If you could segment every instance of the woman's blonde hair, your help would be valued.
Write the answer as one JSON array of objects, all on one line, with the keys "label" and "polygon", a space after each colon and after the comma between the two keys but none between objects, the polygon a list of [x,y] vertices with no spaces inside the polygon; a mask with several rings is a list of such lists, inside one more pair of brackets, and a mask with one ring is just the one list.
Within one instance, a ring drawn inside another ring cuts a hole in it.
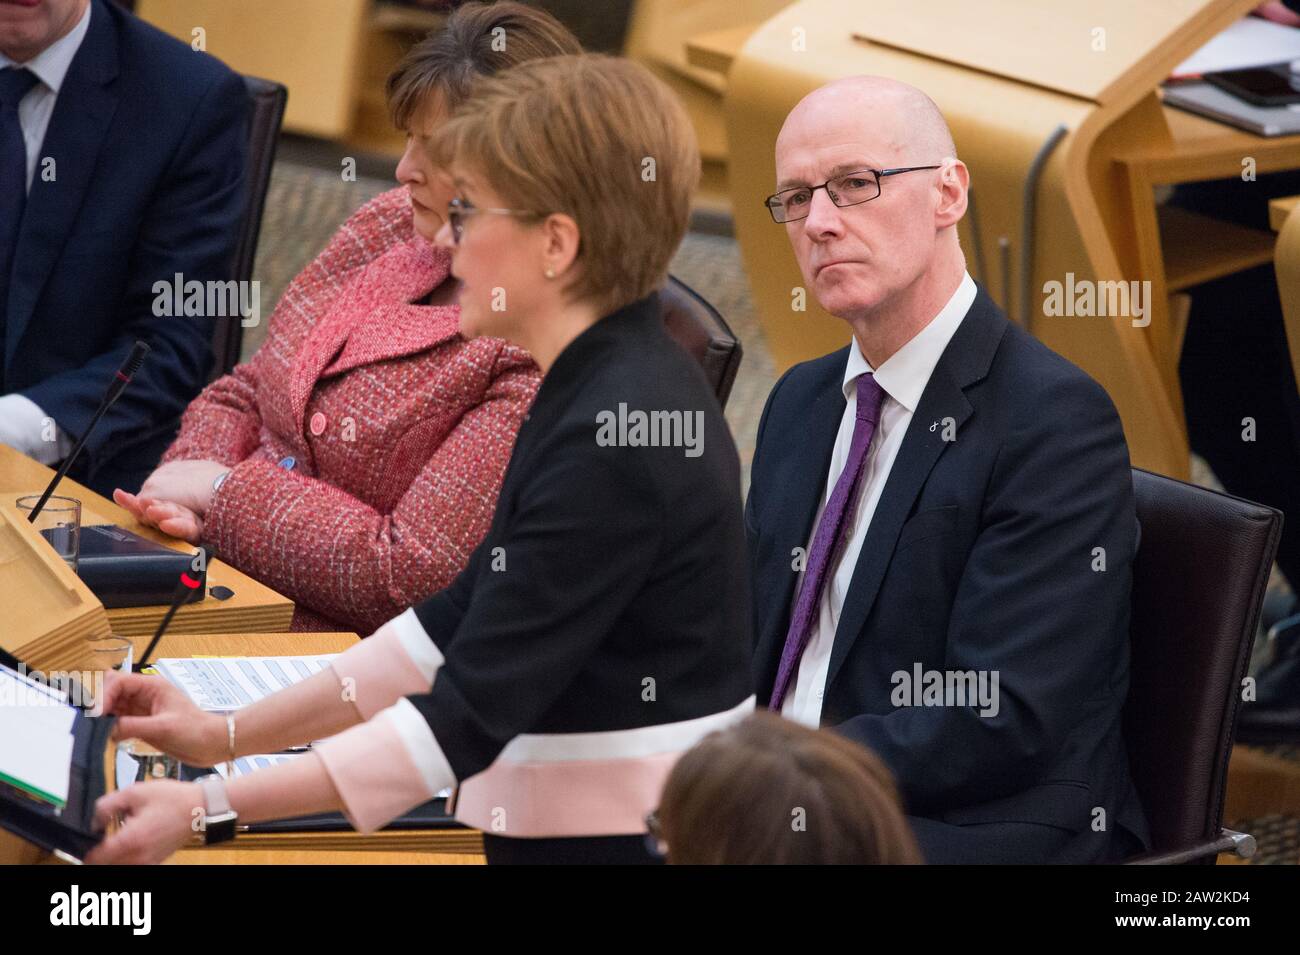
[{"label": "woman's blonde hair", "polygon": [[670,90],[645,68],[627,59],[590,54],[529,61],[477,82],[471,96],[430,141],[432,159],[444,168],[467,172],[486,182],[509,207],[545,215],[562,212],[576,221],[581,235],[575,275],[565,288],[572,299],[590,301],[606,314],[648,294],[664,282],[670,260],[687,229],[692,196],[700,178],[700,160],[695,134],[686,112]]}]

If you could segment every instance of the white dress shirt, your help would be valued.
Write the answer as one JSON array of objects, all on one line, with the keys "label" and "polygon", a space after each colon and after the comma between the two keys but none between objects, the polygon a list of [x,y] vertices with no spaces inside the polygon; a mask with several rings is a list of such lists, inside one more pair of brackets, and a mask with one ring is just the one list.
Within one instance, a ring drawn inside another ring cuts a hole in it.
[{"label": "white dress shirt", "polygon": [[[25,64],[19,64],[0,52],[0,70],[12,66],[23,66],[39,80],[19,103],[18,114],[25,141],[27,164],[27,188],[29,192],[39,161],[40,153],[57,98],[71,64],[87,33],[93,4],[89,4],[84,14],[72,30]],[[73,441],[62,429],[53,424],[40,407],[22,394],[13,393],[0,397],[0,443],[6,444],[44,464],[53,464],[71,452]],[[4,345],[0,341],[0,355]]]},{"label": "white dress shirt", "polygon": [[[839,427],[822,500],[811,529],[805,554],[811,554],[812,544],[828,498],[848,460],[856,418],[856,378],[865,373],[873,373],[884,394],[879,420],[864,462],[857,503],[838,562],[830,565],[808,642],[782,706],[781,715],[814,728],[820,724],[824,692],[835,633],[860,552],[877,505],[912,417],[937,363],[977,295],[977,287],[967,272],[949,301],[928,324],[875,370],[870,366],[855,341],[850,348],[843,381],[846,404]],[[805,572],[800,572],[799,589],[803,586]]]}]

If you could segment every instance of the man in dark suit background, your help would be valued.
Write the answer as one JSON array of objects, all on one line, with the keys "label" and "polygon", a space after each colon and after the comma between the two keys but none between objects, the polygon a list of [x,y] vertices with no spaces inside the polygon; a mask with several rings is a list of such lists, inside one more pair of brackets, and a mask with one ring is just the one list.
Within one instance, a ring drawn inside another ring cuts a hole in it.
[{"label": "man in dark suit background", "polygon": [[101,422],[72,473],[104,495],[119,487],[137,490],[175,433],[181,412],[205,383],[211,360],[212,316],[177,316],[155,308],[155,283],[228,281],[245,197],[249,101],[241,79],[217,60],[167,36],[105,0],[0,0],[0,373],[0,440],[49,465],[61,460],[87,425],[113,376],[137,338],[153,349],[131,385]]},{"label": "man in dark suit background", "polygon": [[848,348],[790,369],[772,390],[760,426],[746,511],[754,581],[758,699],[789,718],[831,728],[879,752],[896,776],[922,850],[929,862],[1101,861],[1136,851],[1146,844],[1146,824],[1128,769],[1119,721],[1128,681],[1129,595],[1138,532],[1126,444],[1119,419],[1106,393],[1087,375],[1013,325],[967,275],[956,227],[966,208],[969,177],[938,109],[920,90],[884,78],[854,77],[814,91],[793,109],[776,143],[778,191],[767,203],[787,232],[808,285],[826,310],[845,320],[853,339]]}]

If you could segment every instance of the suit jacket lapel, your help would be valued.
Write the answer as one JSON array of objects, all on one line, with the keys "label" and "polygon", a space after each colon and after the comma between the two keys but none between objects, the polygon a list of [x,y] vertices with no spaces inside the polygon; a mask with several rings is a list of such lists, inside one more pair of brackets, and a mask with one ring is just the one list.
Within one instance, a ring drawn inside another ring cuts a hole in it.
[{"label": "suit jacket lapel", "polygon": [[869,525],[838,622],[825,686],[830,687],[864,626],[892,557],[901,528],[931,471],[950,442],[944,440],[944,419],[952,417],[959,441],[961,428],[973,411],[963,389],[984,378],[1007,323],[981,289],[936,366],[909,425]]},{"label": "suit jacket lapel", "polygon": [[375,303],[374,311],[350,325],[342,351],[324,370],[322,376],[337,375],[360,366],[425,351],[455,336],[459,330],[459,309],[454,306],[429,307],[409,304],[427,295],[448,276],[450,261],[449,254],[423,241],[413,240],[394,249],[375,262],[367,275],[366,284]]},{"label": "suit jacket lapel", "polygon": [[791,467],[790,480],[778,480],[768,493],[783,504],[772,519],[771,531],[763,529],[764,536],[771,536],[789,571],[780,576],[784,590],[779,601],[772,604],[785,610],[780,616],[770,618],[760,634],[755,654],[765,668],[759,675],[758,686],[764,693],[770,693],[788,628],[798,575],[790,569],[791,552],[794,547],[806,548],[812,533],[812,526],[823,498],[831,458],[846,404],[842,381],[849,351],[845,347],[842,360],[833,363],[834,375],[821,389],[808,414],[806,427],[793,445],[779,451]]},{"label": "suit jacket lapel", "polygon": [[971,405],[941,363],[934,371],[909,425],[876,507],[858,558],[837,626],[826,683],[829,687],[862,628],[873,604],[889,562],[902,525],[931,470],[947,446],[942,426],[930,431],[930,422],[952,417],[958,432],[971,413]]},{"label": "suit jacket lapel", "polygon": [[[65,244],[84,201],[102,147],[119,102],[112,85],[118,73],[117,40],[106,14],[92,3],[91,19],[86,35],[61,86],[40,153],[37,169],[29,192],[15,256],[4,347],[4,361],[8,365],[33,314],[36,303]],[[53,158],[55,181],[45,181],[42,175],[45,159]]]},{"label": "suit jacket lapel", "polygon": [[409,304],[427,294],[447,277],[449,256],[426,243],[411,240],[390,249],[368,265],[338,293],[293,360],[288,394],[297,432],[302,433],[306,409],[317,381],[367,364],[419,353],[457,335],[459,311],[454,307],[433,308]]}]

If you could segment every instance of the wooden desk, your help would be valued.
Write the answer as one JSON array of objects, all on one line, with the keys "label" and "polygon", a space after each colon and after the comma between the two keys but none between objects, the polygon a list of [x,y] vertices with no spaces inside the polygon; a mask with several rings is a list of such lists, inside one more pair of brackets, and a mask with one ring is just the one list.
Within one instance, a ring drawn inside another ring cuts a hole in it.
[{"label": "wooden desk", "polygon": [[[358,634],[341,632],[286,632],[175,634],[169,629],[152,655],[151,659],[203,656],[284,656],[340,653],[359,641]],[[136,660],[150,641],[152,634],[131,635],[137,653]]]},{"label": "wooden desk", "polygon": [[[200,603],[183,606],[173,619],[168,633],[275,632],[288,630],[293,614],[292,601],[219,560],[213,560],[208,571],[209,586],[226,586],[234,595],[223,601],[210,596]],[[143,526],[125,509],[66,477],[55,494],[77,498],[82,502],[82,524],[111,523],[178,550],[192,552],[193,548],[152,528]],[[41,493],[54,474],[52,470],[4,445],[0,445],[0,493],[9,507],[17,497]],[[153,633],[167,608],[163,606],[111,609],[106,612],[115,633],[133,637]]]},{"label": "wooden desk", "polygon": [[[731,46],[790,2],[786,0],[634,0],[623,54],[649,68],[670,87],[689,115],[696,132],[702,160],[702,178],[694,200],[694,207],[728,215],[732,209],[727,180],[728,144],[724,121],[723,97],[727,86],[723,68]],[[712,36],[708,44],[722,62],[698,62],[694,53],[683,46],[683,37]]]},{"label": "wooden desk", "polygon": [[1273,200],[1270,204],[1270,224],[1278,233],[1274,262],[1275,270],[1291,361],[1296,380],[1300,382],[1300,214],[1294,214],[1300,203],[1300,196],[1292,196]]},{"label": "wooden desk", "polygon": [[692,36],[686,43],[686,60],[689,65],[714,72],[725,76],[735,58],[746,41],[755,31],[757,24],[745,24]]},{"label": "wooden desk", "polygon": [[285,130],[329,139],[363,151],[390,155],[396,163],[404,148],[404,135],[390,124],[384,81],[407,51],[424,36],[443,27],[447,11],[362,0],[136,0],[137,15],[190,46],[195,39],[195,27],[202,26],[207,49],[236,71],[282,82],[290,92],[283,123]]},{"label": "wooden desk", "polygon": [[286,130],[337,139],[349,133],[363,72],[362,57],[371,4],[369,0],[181,0],[140,0],[135,11],[140,17],[190,46],[201,39],[203,48],[239,72],[275,80],[290,88],[284,123]]},{"label": "wooden desk", "polygon": [[1248,156],[1257,175],[1295,167],[1300,156],[1300,136],[1265,138],[1174,108],[1163,106],[1153,117],[1152,135],[1119,150],[1115,156],[1127,206],[1127,219],[1119,218],[1113,228],[1128,231],[1129,241],[1121,242],[1123,266],[1129,274],[1139,275],[1152,282],[1151,346],[1168,392],[1181,410],[1178,364],[1185,325],[1170,310],[1170,296],[1203,282],[1268,263],[1273,259],[1275,240],[1273,234],[1175,208],[1156,206],[1153,193],[1157,186],[1242,176]]},{"label": "wooden desk", "polygon": [[1269,208],[1270,214],[1270,226],[1276,232],[1281,232],[1284,223],[1300,203],[1300,195],[1271,200]]},{"label": "wooden desk", "polygon": [[[218,847],[185,849],[172,856],[171,863],[191,865],[232,864],[307,864],[320,865],[393,863],[408,864],[479,864],[483,862],[481,833],[470,829],[382,831],[369,834],[352,832],[240,833],[233,842]],[[356,633],[280,633],[181,635],[169,635],[161,641],[159,657],[291,655],[340,652],[359,641]]]}]

